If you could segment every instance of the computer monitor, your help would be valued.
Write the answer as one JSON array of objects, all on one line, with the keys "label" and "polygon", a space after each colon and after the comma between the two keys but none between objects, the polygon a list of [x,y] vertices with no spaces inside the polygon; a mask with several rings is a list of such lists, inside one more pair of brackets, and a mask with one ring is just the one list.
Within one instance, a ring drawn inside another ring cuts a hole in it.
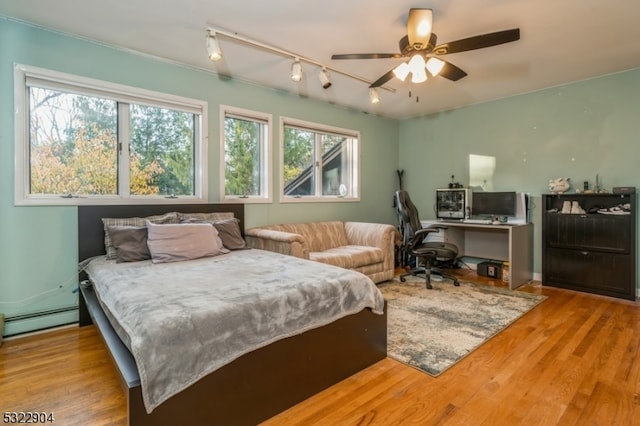
[{"label": "computer monitor", "polygon": [[471,212],[472,216],[516,216],[516,192],[474,192],[472,198]]}]

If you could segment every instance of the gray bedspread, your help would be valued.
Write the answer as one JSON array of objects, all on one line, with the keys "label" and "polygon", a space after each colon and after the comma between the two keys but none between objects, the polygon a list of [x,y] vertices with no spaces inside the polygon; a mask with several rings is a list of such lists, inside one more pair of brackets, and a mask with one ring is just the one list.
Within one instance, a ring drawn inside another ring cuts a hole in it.
[{"label": "gray bedspread", "polygon": [[384,299],[374,283],[363,274],[324,264],[266,251],[252,249],[237,251],[216,257],[172,263],[153,264],[149,261],[116,264],[101,258],[92,261],[86,269],[102,305],[114,324],[116,330],[135,358],[139,371],[145,407],[149,413],[161,403],[203,377],[246,353],[276,341],[329,323],[367,308],[382,314]]}]

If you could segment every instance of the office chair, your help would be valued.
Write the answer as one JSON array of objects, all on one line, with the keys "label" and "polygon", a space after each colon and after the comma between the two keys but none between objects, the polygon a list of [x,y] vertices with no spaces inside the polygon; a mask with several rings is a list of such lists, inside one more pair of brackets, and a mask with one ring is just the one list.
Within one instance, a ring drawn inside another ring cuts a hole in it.
[{"label": "office chair", "polygon": [[399,277],[402,282],[406,281],[405,277],[409,275],[415,276],[425,274],[427,289],[432,289],[431,280],[431,273],[453,281],[455,286],[459,286],[458,278],[444,271],[437,266],[453,265],[456,261],[458,254],[458,249],[454,244],[443,242],[424,242],[425,237],[430,233],[437,232],[441,229],[446,229],[446,226],[436,224],[423,228],[420,221],[418,211],[405,190],[398,190],[395,195],[395,202],[399,225],[403,240],[402,248],[403,252],[403,262],[409,256],[415,256],[417,266]]}]

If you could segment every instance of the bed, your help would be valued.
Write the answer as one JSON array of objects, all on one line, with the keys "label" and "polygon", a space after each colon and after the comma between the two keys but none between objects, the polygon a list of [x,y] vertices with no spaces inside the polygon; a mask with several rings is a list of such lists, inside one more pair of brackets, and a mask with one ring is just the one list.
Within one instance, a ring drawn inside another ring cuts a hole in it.
[{"label": "bed", "polygon": [[[386,314],[377,314],[368,308],[340,318],[327,324],[275,341],[243,354],[215,370],[153,408],[150,414],[143,397],[140,372],[130,349],[130,342],[123,342],[110,321],[111,314],[108,309],[103,309],[104,300],[99,301],[94,287],[81,284],[80,313],[80,326],[95,324],[106,345],[117,369],[127,400],[129,425],[222,424],[256,424],[272,416],[386,357]],[[231,212],[240,222],[240,230],[244,222],[244,206],[240,204],[189,204],[183,205],[99,206],[79,206],[78,211],[79,262],[105,253],[103,218],[144,217],[178,211],[186,213],[203,212]]]}]

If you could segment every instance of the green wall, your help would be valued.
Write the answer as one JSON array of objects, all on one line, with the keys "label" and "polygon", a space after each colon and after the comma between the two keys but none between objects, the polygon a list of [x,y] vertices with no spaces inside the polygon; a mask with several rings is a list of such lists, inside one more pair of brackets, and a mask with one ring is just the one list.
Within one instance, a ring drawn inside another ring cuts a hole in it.
[{"label": "green wall", "polygon": [[571,193],[587,179],[592,186],[598,173],[602,186],[610,191],[615,186],[640,186],[640,174],[638,170],[640,123],[640,69],[630,71],[455,110],[403,121],[400,126],[399,168],[405,170],[405,185],[425,219],[434,218],[435,189],[448,186],[452,173],[461,184],[468,185],[468,155],[473,154],[496,157],[497,163],[494,179],[494,190],[517,191],[531,194],[534,202],[533,218],[535,234],[534,249],[534,272],[541,273],[541,194],[548,193],[548,180],[557,177],[570,177],[572,184]]},{"label": "green wall", "polygon": [[[280,115],[361,131],[361,203],[339,203],[280,204],[275,196],[272,204],[246,205],[247,227],[270,223],[325,219],[329,218],[396,223],[391,200],[397,185],[396,169],[405,169],[404,183],[425,219],[434,218],[435,189],[447,186],[453,173],[462,184],[468,183],[468,154],[495,156],[497,160],[494,189],[527,192],[533,196],[535,237],[535,272],[540,274],[540,195],[546,192],[549,178],[568,177],[579,186],[584,179],[593,183],[598,173],[605,188],[626,185],[640,186],[636,164],[640,149],[636,141],[640,131],[640,69],[400,122],[373,116],[257,86],[219,78],[216,74],[154,59],[55,33],[0,17],[0,206],[0,311],[9,317],[77,305],[76,280],[76,209],[72,207],[14,207],[13,202],[14,161],[13,102],[13,64],[20,63],[209,101],[209,198],[211,202],[219,201],[219,105],[224,104],[273,114],[275,129]],[[8,322],[5,334],[13,334],[74,321],[77,313],[50,314],[40,319]],[[274,128],[274,160],[279,158],[278,133]],[[273,189],[280,188],[277,168],[274,172]]]},{"label": "green wall", "polygon": [[[15,207],[13,191],[14,174],[13,65],[18,63],[204,100],[209,103],[209,159],[209,201],[219,201],[219,105],[224,104],[273,114],[274,162],[279,160],[278,118],[284,116],[361,131],[361,201],[356,203],[324,203],[280,204],[275,194],[273,204],[246,205],[247,227],[270,223],[327,219],[345,219],[389,223],[396,223],[391,201],[396,184],[395,176],[398,160],[398,122],[260,87],[222,78],[212,72],[190,68],[44,30],[0,17],[0,227],[0,311],[10,318],[20,315],[77,305],[77,294],[71,291],[76,287],[77,237],[77,215],[75,207]],[[76,312],[49,315],[33,320],[10,321],[6,326],[5,334],[14,334],[73,321],[78,317]],[[272,190],[279,189],[279,177],[275,166]]]}]

